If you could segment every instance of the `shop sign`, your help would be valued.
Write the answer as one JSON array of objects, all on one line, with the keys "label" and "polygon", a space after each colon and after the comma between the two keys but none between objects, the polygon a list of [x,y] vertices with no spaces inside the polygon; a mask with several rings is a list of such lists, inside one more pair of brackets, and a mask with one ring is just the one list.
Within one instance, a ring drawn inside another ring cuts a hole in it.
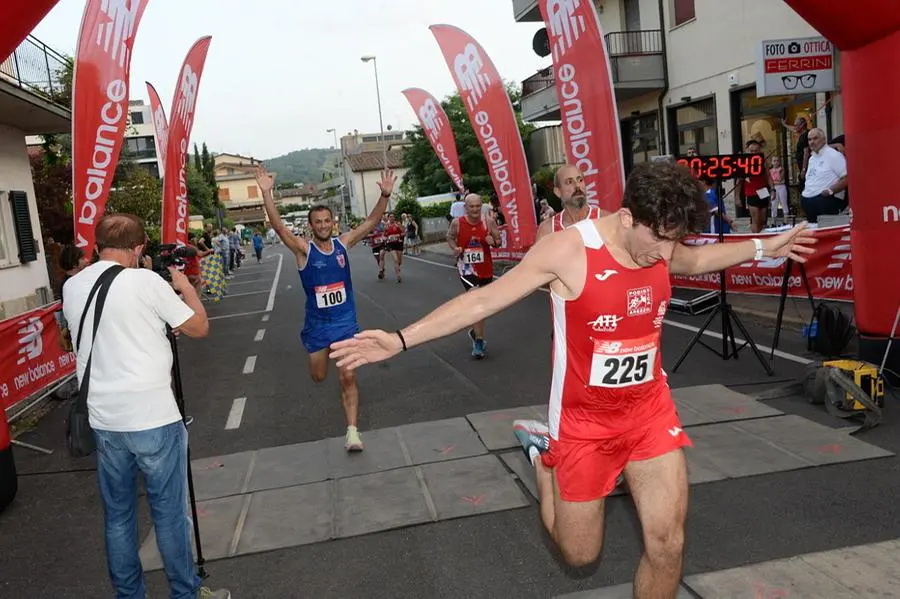
[{"label": "shop sign", "polygon": [[762,40],[757,49],[757,77],[756,84],[758,97],[782,95],[795,95],[834,91],[835,87],[834,65],[835,53],[834,45],[828,40],[821,37]]}]

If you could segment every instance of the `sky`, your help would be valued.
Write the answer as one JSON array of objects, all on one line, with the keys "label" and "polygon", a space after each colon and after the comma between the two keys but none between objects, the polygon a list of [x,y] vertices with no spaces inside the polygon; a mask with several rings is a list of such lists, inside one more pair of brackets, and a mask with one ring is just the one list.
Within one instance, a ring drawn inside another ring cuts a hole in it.
[{"label": "sky", "polygon": [[[144,0],[147,4],[135,41],[131,67],[131,99],[148,101],[145,82],[154,84],[169,115],[176,78],[189,48],[200,36],[213,36],[199,90],[191,142],[206,142],[211,151],[236,153],[265,159],[308,147],[334,147],[334,134],[325,131],[335,127],[339,137],[355,130],[368,133],[380,131],[373,63],[359,60],[364,55],[376,55],[385,128],[406,129],[417,120],[401,90],[419,86],[440,99],[456,91],[453,80],[429,26],[444,23],[460,27],[481,43],[504,79],[519,82],[550,64],[550,58],[539,58],[532,50],[532,37],[543,24],[514,22],[512,0]],[[32,33],[55,50],[74,56],[86,0],[61,0]]]}]

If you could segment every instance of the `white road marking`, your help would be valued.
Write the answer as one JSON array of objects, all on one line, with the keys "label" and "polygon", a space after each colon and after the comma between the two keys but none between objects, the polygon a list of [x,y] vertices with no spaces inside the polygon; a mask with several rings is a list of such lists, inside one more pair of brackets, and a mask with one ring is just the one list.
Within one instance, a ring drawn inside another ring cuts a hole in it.
[{"label": "white road marking", "polygon": [[224,319],[244,316],[260,314],[264,312],[263,310],[257,310],[259,311],[254,311],[223,315],[216,316],[207,318],[211,321],[219,319]]},{"label": "white road marking", "polygon": [[233,400],[233,403],[225,426],[225,430],[234,430],[239,428],[241,423],[247,397],[241,397]]},{"label": "white road marking", "polygon": [[253,356],[249,356],[246,360],[245,364],[243,368],[243,374],[252,374],[255,368],[256,361],[258,356]]},{"label": "white road marking", "polygon": [[257,283],[264,282],[259,280],[255,280],[253,281],[248,281],[236,282],[232,281],[228,282],[228,286],[229,288],[233,286],[240,285],[259,284]]},{"label": "white road marking", "polygon": [[286,288],[286,290],[290,290],[292,287],[291,285],[287,285]]},{"label": "white road marking", "polygon": [[267,312],[271,312],[273,310],[275,298],[277,287],[281,272],[283,260],[283,254],[278,254],[278,266],[276,272],[269,295],[266,310]]},{"label": "white road marking", "polygon": [[268,322],[270,317],[270,314],[264,314],[261,319],[262,322]]},{"label": "white road marking", "polygon": [[[776,349],[774,355],[801,364],[806,364],[812,361],[810,358],[806,358]],[[696,333],[700,330],[698,327],[666,319],[662,322],[671,326]],[[456,270],[456,266],[442,263],[411,256],[406,256],[405,258],[412,260],[445,268]],[[722,340],[722,334],[712,331],[707,330],[702,333],[706,336]],[[767,355],[771,353],[772,348],[760,344],[756,344],[761,353]],[[741,345],[747,341],[735,336],[736,344]],[[547,288],[540,288],[539,291],[548,292]],[[494,279],[498,278],[495,274]]]},{"label": "white road marking", "polygon": [[255,342],[259,342],[263,340],[266,330],[267,329],[259,329],[256,333],[254,340]]},{"label": "white road marking", "polygon": [[221,300],[238,297],[267,293],[267,290],[258,290],[254,291],[246,292],[234,294],[227,294],[222,296]]}]

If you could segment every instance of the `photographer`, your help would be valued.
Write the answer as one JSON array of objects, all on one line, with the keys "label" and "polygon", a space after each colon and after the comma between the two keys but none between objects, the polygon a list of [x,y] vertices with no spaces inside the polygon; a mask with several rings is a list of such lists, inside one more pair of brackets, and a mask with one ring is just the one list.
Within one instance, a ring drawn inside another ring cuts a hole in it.
[{"label": "photographer", "polygon": [[[231,597],[227,591],[213,592],[200,586],[200,580],[194,570],[188,502],[187,465],[187,433],[171,387],[173,358],[166,325],[193,338],[207,336],[209,329],[208,318],[194,288],[183,274],[171,267],[171,285],[154,271],[138,267],[148,239],[140,219],[126,213],[103,217],[95,229],[99,260],[69,279],[64,288],[64,312],[76,340],[85,310],[84,331],[77,348],[77,370],[80,383],[90,360],[87,408],[96,443],[98,480],[105,518],[105,533],[108,570],[118,597],[143,597],[147,594],[140,560],[137,518],[137,471],[143,474],[158,545],[173,597]],[[99,293],[88,305],[88,298],[101,275],[116,264],[125,267],[110,284],[99,322],[94,332],[94,310]]]}]

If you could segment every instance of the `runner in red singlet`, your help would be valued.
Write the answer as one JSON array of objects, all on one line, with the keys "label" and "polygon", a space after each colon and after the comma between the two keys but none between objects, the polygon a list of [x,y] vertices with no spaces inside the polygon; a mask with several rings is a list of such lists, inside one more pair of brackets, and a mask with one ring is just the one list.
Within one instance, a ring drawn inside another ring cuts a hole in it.
[{"label": "runner in red singlet", "polygon": [[[496,224],[491,218],[483,219],[482,214],[482,199],[476,194],[468,194],[465,199],[465,215],[457,218],[452,221],[447,234],[448,243],[455,253],[460,280],[467,292],[490,284],[493,280],[493,266],[491,248],[500,244],[500,234]],[[472,345],[472,355],[477,359],[484,358],[484,319],[479,319],[468,332]]]},{"label": "runner in red singlet", "polygon": [[581,567],[597,560],[603,543],[604,501],[620,472],[624,472],[642,525],[644,549],[634,583],[635,599],[675,599],[681,574],[688,488],[685,458],[681,448],[691,444],[679,422],[662,367],[659,345],[663,314],[670,295],[669,273],[695,275],[766,257],[787,257],[803,263],[815,240],[804,223],[777,236],[741,242],[690,247],[679,242],[685,235],[702,230],[709,213],[701,186],[686,167],[667,162],[636,164],[626,184],[622,206],[617,212],[594,220],[585,220],[539,241],[516,267],[490,285],[446,303],[416,323],[396,332],[364,331],[350,339],[332,344],[332,356],[340,366],[350,369],[387,359],[406,349],[458,331],[517,302],[548,283],[553,300],[554,338],[550,426],[536,421],[518,421],[513,429],[536,470],[542,519],[567,562]]},{"label": "runner in red singlet", "polygon": [[[404,229],[397,221],[395,213],[389,213],[387,223],[384,228],[385,244],[386,253],[390,253],[394,264],[394,268],[396,279],[398,283],[402,282],[402,276],[401,271],[403,247]],[[383,261],[380,269],[384,270]]]},{"label": "runner in red singlet", "polygon": [[588,206],[584,178],[578,166],[568,164],[559,168],[554,175],[554,193],[561,201],[563,210],[549,219],[542,222],[538,228],[537,235],[537,241],[551,233],[560,231],[582,220],[598,218],[606,213],[596,206]]}]

